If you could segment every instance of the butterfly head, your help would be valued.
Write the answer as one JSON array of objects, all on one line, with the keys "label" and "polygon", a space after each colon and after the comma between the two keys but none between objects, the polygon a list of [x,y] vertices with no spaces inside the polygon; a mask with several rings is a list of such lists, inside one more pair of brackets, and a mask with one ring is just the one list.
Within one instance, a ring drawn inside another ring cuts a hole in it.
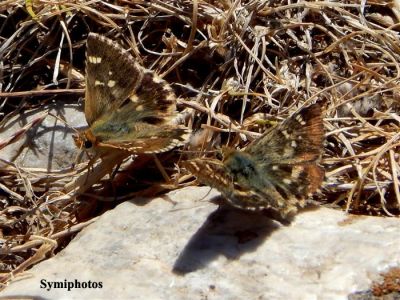
[{"label": "butterfly head", "polygon": [[73,138],[76,145],[79,149],[88,150],[86,151],[91,151],[98,142],[96,138],[91,131],[92,130],[87,130],[79,133],[79,135],[73,135]]}]

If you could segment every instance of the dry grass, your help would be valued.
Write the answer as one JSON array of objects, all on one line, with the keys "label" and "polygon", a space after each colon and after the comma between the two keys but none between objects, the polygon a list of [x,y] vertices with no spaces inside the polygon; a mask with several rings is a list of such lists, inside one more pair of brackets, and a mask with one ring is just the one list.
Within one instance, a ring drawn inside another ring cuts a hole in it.
[{"label": "dry grass", "polygon": [[[0,5],[0,129],[16,113],[52,102],[77,101],[83,92],[85,38],[90,31],[103,34],[124,45],[146,67],[154,70],[170,82],[179,97],[180,119],[196,132],[190,144],[191,150],[214,150],[222,144],[240,148],[259,135],[271,122],[280,121],[303,105],[322,98],[327,104],[325,120],[326,140],[323,162],[327,175],[320,201],[337,204],[351,213],[395,216],[400,214],[399,168],[400,126],[399,108],[400,46],[399,36],[400,6],[397,1],[368,1],[368,6],[360,7],[359,1],[324,2],[280,1],[127,1],[57,1],[53,0],[13,1],[2,0]],[[11,277],[63,247],[72,234],[93,221],[95,215],[101,213],[95,195],[96,189],[104,188],[105,182],[103,178],[120,157],[96,166],[89,177],[80,165],[74,170],[47,171],[35,169],[19,168],[12,162],[0,161],[0,258],[1,281],[4,285]],[[124,196],[158,192],[185,185],[190,178],[172,165],[167,171],[169,176],[176,179],[176,185],[148,185]],[[0,149],[20,138],[28,128],[41,121],[38,119],[0,144]],[[172,153],[159,158],[164,163],[180,156]],[[132,169],[140,169],[149,158],[142,158]],[[92,194],[89,202],[77,196],[85,192]]]}]

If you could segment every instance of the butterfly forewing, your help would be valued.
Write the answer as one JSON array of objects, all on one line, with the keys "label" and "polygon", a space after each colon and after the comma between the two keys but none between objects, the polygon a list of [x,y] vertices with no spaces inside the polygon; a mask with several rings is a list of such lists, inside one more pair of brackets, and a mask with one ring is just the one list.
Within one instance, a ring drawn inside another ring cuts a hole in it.
[{"label": "butterfly forewing", "polygon": [[322,118],[321,105],[317,103],[304,108],[290,116],[287,120],[263,134],[261,137],[247,147],[245,151],[261,161],[259,163],[296,163],[310,161],[314,161],[320,156],[322,149],[322,145],[324,136]]},{"label": "butterfly forewing", "polygon": [[135,92],[141,81],[143,74],[140,67],[129,53],[125,52],[123,48],[109,39],[97,34],[90,33],[87,40],[86,59],[86,82],[85,105],[85,115],[89,125],[104,114],[116,109],[122,105],[125,100]]},{"label": "butterfly forewing", "polygon": [[153,113],[143,117],[142,121],[152,124],[161,124],[169,122],[176,115],[176,97],[172,89],[168,83],[153,72],[149,70],[144,70],[142,81],[135,94],[129,99],[136,105],[135,110],[139,112],[153,112]]},{"label": "butterfly forewing", "polygon": [[234,197],[234,194],[243,195],[241,194],[247,195],[249,191],[243,191],[238,189],[235,186],[234,178],[231,175],[229,171],[221,161],[213,159],[195,159],[188,161],[184,161],[182,164],[187,170],[197,177],[198,181],[213,188],[215,188],[221,192],[224,197],[234,205],[234,201],[240,197]]}]

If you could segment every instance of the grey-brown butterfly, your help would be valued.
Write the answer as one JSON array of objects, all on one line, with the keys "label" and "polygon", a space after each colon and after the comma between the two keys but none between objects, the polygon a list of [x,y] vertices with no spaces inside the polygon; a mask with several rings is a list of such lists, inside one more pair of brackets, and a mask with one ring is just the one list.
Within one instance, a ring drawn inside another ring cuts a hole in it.
[{"label": "grey-brown butterfly", "polygon": [[101,35],[90,33],[87,39],[86,66],[85,117],[90,127],[75,137],[75,142],[79,148],[93,149],[98,156],[103,156],[112,151],[122,151],[136,154],[165,152],[185,143],[189,134],[188,129],[183,126],[173,125],[169,122],[176,116],[176,97],[172,89],[166,81],[162,79],[153,72],[140,66],[131,55],[115,42]]},{"label": "grey-brown butterfly", "polygon": [[317,103],[304,108],[292,115],[283,122],[267,131],[259,138],[246,147],[243,151],[223,147],[223,160],[209,159],[195,159],[182,163],[186,168],[197,177],[200,182],[211,187],[218,189],[230,204],[241,209],[254,210],[271,209],[278,213],[284,219],[296,212],[298,207],[304,206],[306,198],[320,187],[324,177],[324,171],[318,164],[323,147],[324,130],[323,129],[321,105]]}]

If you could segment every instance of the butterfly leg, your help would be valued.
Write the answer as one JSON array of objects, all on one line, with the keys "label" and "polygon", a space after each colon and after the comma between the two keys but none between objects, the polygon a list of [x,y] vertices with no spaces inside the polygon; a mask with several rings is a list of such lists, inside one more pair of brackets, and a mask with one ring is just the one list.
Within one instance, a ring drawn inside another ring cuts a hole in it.
[{"label": "butterfly leg", "polygon": [[117,186],[114,181],[115,178],[118,172],[121,165],[121,163],[118,163],[115,168],[110,172],[108,181],[111,187],[113,198],[114,196],[114,200],[117,200]]}]

